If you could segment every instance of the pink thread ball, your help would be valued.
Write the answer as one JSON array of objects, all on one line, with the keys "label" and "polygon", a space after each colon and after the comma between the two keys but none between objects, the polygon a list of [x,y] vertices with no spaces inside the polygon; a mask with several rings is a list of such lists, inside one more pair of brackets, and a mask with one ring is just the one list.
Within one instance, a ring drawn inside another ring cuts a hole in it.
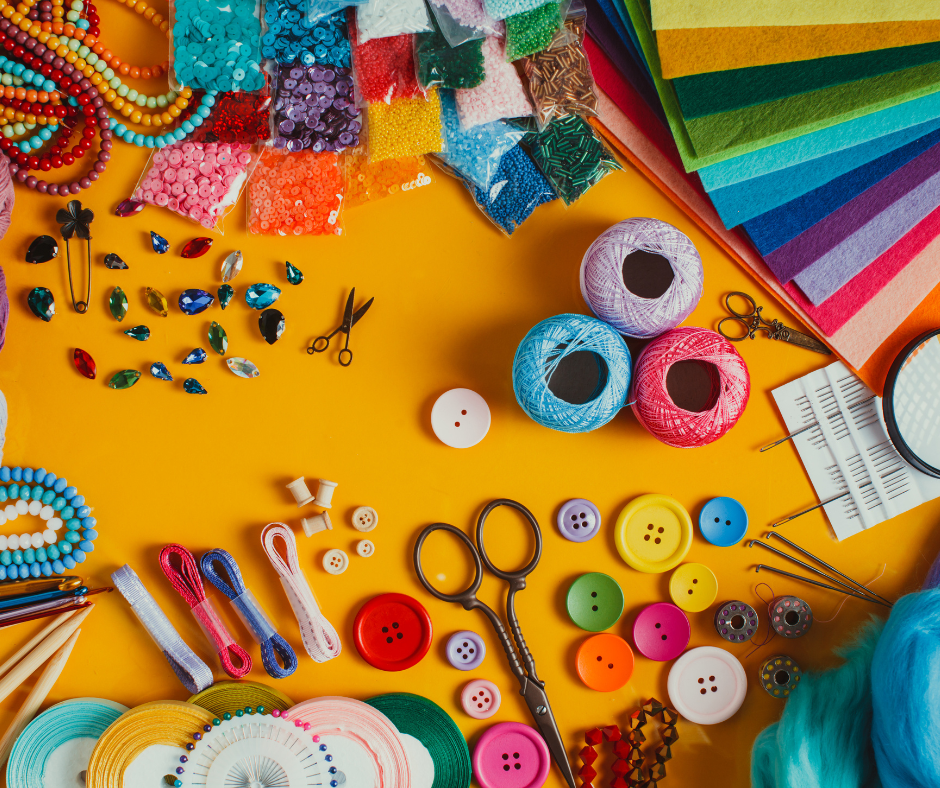
[{"label": "pink thread ball", "polygon": [[[712,443],[730,430],[744,412],[750,394],[750,380],[746,363],[732,344],[718,333],[704,328],[682,327],[672,330],[653,340],[642,352],[635,364],[631,394],[634,415],[648,432],[663,443],[678,448],[700,447]],[[712,393],[715,398],[714,406],[704,412],[692,412],[675,405],[667,390],[667,375],[671,366],[682,361],[700,361],[713,365],[719,375]]]}]

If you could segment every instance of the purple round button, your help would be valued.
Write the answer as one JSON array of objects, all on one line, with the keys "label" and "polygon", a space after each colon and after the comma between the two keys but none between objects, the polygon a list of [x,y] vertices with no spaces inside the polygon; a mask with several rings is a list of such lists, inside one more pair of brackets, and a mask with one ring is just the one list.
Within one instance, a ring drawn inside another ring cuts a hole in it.
[{"label": "purple round button", "polygon": [[585,542],[596,536],[600,529],[601,517],[596,505],[585,499],[574,499],[563,504],[557,518],[557,523],[560,533],[567,539],[574,542]]},{"label": "purple round button", "polygon": [[684,651],[690,640],[690,623],[684,612],[673,604],[661,602],[646,607],[637,617],[633,626],[633,638],[636,649],[644,656],[651,660],[665,662],[676,658]]},{"label": "purple round button", "polygon": [[446,650],[447,657],[452,666],[461,670],[471,670],[481,665],[484,659],[486,651],[485,645],[482,639],[477,633],[470,631],[459,631],[450,637],[447,643]]}]

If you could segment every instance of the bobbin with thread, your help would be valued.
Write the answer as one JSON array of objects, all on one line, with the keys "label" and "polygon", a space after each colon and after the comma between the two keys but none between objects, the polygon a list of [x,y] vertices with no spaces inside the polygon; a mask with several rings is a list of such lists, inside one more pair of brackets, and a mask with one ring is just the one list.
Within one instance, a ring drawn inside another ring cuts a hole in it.
[{"label": "bobbin with thread", "polygon": [[286,485],[291,492],[299,508],[314,501],[314,497],[310,492],[303,476]]},{"label": "bobbin with thread", "polygon": [[760,668],[759,677],[761,685],[768,694],[776,698],[786,698],[795,689],[802,677],[802,672],[800,667],[793,658],[785,655],[777,655],[764,661]]},{"label": "bobbin with thread", "polygon": [[[659,219],[636,217],[618,223],[601,234],[585,252],[580,269],[580,285],[583,299],[594,314],[626,336],[641,338],[655,337],[677,326],[690,315],[700,300],[703,292],[704,272],[700,255],[691,240],[677,228]],[[630,257],[638,252],[638,259],[650,254],[660,258],[668,264],[671,278],[664,290],[652,282],[646,283],[640,294],[633,292],[628,285],[625,270],[631,263]]]},{"label": "bobbin with thread", "polygon": [[323,479],[319,479],[316,497],[314,501],[315,505],[325,509],[329,509],[333,506],[331,502],[335,488],[338,486],[338,483]]},{"label": "bobbin with thread", "polygon": [[332,524],[328,512],[323,512],[307,518],[303,518],[301,522],[303,530],[306,536],[310,537],[317,533],[327,530],[332,530]]},{"label": "bobbin with thread", "polygon": [[757,611],[750,605],[739,600],[734,600],[723,603],[716,611],[714,622],[718,635],[730,643],[743,643],[752,639],[757,633],[759,622]]},{"label": "bobbin with thread", "polygon": [[771,626],[775,633],[785,638],[792,639],[801,637],[808,632],[812,624],[813,618],[810,606],[801,598],[793,596],[782,596],[774,599],[769,606]]}]

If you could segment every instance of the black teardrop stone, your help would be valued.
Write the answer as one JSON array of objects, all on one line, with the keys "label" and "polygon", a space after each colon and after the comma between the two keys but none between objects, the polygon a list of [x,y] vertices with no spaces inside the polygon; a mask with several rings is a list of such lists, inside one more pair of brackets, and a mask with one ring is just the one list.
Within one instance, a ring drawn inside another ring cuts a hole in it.
[{"label": "black teardrop stone", "polygon": [[47,262],[57,257],[58,253],[58,245],[55,239],[48,235],[43,235],[36,238],[30,245],[26,253],[25,259],[27,263],[37,264]]},{"label": "black teardrop stone", "polygon": [[259,327],[262,335],[266,342],[273,345],[281,336],[285,327],[285,319],[283,314],[278,309],[270,308],[263,311],[259,318]]},{"label": "black teardrop stone", "polygon": [[115,253],[109,253],[105,255],[104,262],[108,269],[117,270],[121,270],[128,269],[128,265]]}]

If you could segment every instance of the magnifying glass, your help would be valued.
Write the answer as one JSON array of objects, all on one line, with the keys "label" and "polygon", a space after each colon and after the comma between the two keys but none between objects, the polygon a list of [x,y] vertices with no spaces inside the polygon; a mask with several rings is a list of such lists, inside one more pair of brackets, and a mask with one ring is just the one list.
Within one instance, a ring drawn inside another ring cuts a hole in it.
[{"label": "magnifying glass", "polygon": [[889,369],[882,402],[884,419],[890,439],[901,456],[916,469],[930,476],[940,478],[940,329],[934,329],[914,339],[898,355]]}]

